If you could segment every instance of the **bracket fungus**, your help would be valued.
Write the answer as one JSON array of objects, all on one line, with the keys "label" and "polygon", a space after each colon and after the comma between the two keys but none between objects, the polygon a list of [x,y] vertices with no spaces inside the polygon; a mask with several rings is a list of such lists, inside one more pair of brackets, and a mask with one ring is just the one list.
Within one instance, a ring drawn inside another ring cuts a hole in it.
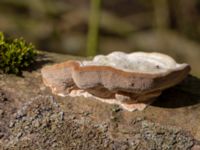
[{"label": "bracket fungus", "polygon": [[50,87],[53,93],[62,96],[76,96],[93,97],[98,100],[112,104],[116,104],[129,111],[139,110],[143,110],[147,104],[151,103],[160,95],[163,90],[175,85],[182,81],[186,77],[190,71],[190,66],[187,64],[179,64],[172,58],[164,54],[159,53],[155,53],[135,52],[128,54],[121,52],[114,52],[107,55],[98,55],[93,58],[93,60],[86,60],[82,61],[72,60],[50,66],[46,66],[41,70],[43,79],[45,85]]}]

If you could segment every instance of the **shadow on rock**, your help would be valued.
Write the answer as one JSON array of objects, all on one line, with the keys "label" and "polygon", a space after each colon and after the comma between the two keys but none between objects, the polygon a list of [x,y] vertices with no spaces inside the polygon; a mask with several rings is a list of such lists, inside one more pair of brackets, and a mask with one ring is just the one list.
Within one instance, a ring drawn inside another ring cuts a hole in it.
[{"label": "shadow on rock", "polygon": [[[22,77],[22,78],[24,77],[23,72],[24,71],[32,72],[40,69],[46,64],[53,63],[54,61],[49,57],[43,53],[39,54],[38,54],[35,62],[28,67],[23,69],[23,71],[21,71],[15,75],[19,76],[17,77]],[[2,73],[4,72],[0,72],[0,74]]]},{"label": "shadow on rock", "polygon": [[41,69],[45,64],[52,63],[54,62],[51,58],[43,53],[39,54],[38,55],[36,61],[33,65],[30,65],[32,66],[28,68],[25,70],[31,72],[35,70]]},{"label": "shadow on rock", "polygon": [[152,105],[154,106],[166,108],[177,108],[182,107],[191,106],[195,105],[200,104],[200,79],[196,77],[189,75],[185,80],[178,85],[169,89],[165,90],[162,94]]}]

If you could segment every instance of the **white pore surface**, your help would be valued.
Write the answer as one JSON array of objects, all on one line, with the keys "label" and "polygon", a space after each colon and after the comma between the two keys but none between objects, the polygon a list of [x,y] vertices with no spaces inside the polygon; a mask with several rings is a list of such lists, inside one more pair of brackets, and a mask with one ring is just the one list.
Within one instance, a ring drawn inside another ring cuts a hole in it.
[{"label": "white pore surface", "polygon": [[71,97],[80,97],[82,96],[86,98],[91,98],[92,101],[92,98],[100,101],[105,103],[118,105],[123,109],[127,110],[128,111],[137,111],[135,110],[141,111],[145,109],[151,102],[144,104],[146,103],[139,103],[127,104],[120,101],[116,99],[112,99],[100,98],[95,96],[91,94],[86,91],[79,89],[75,90],[73,90],[69,93],[68,94],[58,93],[54,91],[52,91],[53,93],[62,97],[70,96]]},{"label": "white pore surface", "polygon": [[185,66],[185,64],[177,64],[175,60],[172,58],[164,54],[158,53],[151,53],[139,52],[135,52],[128,54],[121,52],[114,52],[107,55],[96,55],[92,61],[85,61],[81,62],[81,66],[109,66],[122,70],[130,72],[156,73],[165,72],[169,70],[175,70],[181,67]]},{"label": "white pore surface", "polygon": [[[118,101],[120,100],[112,99],[106,99],[97,97],[83,90],[72,90],[69,94],[69,96],[73,97],[77,97],[82,96],[86,98],[93,98],[102,102],[110,104],[114,104],[118,105],[123,109],[127,110],[128,111],[132,111],[130,112],[138,110],[141,111],[145,109],[146,108],[148,104],[140,103],[128,104]],[[63,94],[62,96],[64,96]]]}]

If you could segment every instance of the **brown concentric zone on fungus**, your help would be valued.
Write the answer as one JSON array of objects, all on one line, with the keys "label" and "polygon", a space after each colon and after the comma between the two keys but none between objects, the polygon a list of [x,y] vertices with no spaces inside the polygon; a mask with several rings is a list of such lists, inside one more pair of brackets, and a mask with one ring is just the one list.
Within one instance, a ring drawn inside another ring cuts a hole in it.
[{"label": "brown concentric zone on fungus", "polygon": [[[191,67],[187,64],[175,70],[170,70],[166,72],[153,74],[151,73],[145,73],[129,72],[125,71],[109,66],[80,66],[80,62],[76,61],[68,61],[69,62],[66,62],[65,67],[69,67],[73,70],[72,71],[79,73],[90,72],[97,72],[97,74],[101,72],[105,72],[108,71],[114,73],[112,74],[117,74],[117,76],[121,76],[128,79],[126,80],[128,80],[131,78],[145,79],[152,80],[154,87],[153,86],[147,91],[151,91],[151,90],[151,88],[155,88],[152,90],[153,92],[155,89],[159,89],[162,87],[156,86],[157,84],[161,84],[163,85],[162,88],[167,88],[174,85],[178,83],[184,78],[185,78],[190,71],[191,69]],[[175,80],[176,78],[176,82],[172,82]],[[101,84],[100,82],[99,84]],[[134,84],[133,82],[132,84]],[[145,92],[144,90],[143,92]]]}]

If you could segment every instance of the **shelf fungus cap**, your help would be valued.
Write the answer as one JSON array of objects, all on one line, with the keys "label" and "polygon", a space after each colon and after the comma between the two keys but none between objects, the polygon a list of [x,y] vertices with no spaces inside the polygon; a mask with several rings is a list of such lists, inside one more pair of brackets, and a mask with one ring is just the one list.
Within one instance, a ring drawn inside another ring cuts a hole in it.
[{"label": "shelf fungus cap", "polygon": [[[187,76],[190,71],[190,66],[184,63],[179,65],[173,58],[164,54],[159,53],[155,53],[135,52],[128,54],[121,52],[114,52],[108,55],[98,55],[93,58],[93,60],[89,60],[79,61],[73,60],[50,66],[44,67],[42,70],[42,75],[44,83],[51,88],[54,93],[62,96],[69,95],[74,90],[82,91],[81,92],[83,96],[83,91],[89,93],[85,95],[95,96],[100,99],[108,99],[107,102],[111,99],[117,101],[112,103],[131,105],[133,104],[144,103],[148,103],[150,102],[160,95],[163,90],[177,84],[183,80]],[[80,93],[76,95],[80,96]]]}]

